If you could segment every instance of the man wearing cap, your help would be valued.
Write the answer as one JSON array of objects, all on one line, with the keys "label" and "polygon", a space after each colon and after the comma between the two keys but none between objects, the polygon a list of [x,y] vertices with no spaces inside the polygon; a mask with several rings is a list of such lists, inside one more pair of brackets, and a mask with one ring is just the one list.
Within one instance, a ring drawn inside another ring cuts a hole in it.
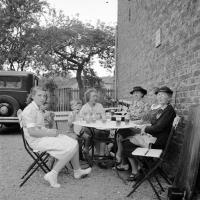
[{"label": "man wearing cap", "polygon": [[[158,104],[160,104],[160,108],[156,111],[158,112],[153,114],[150,120],[151,125],[144,125],[140,132],[140,134],[149,134],[156,138],[156,140],[154,144],[153,143],[153,148],[164,148],[170,132],[173,122],[174,119],[176,115],[174,109],[170,103],[173,93],[173,91],[169,88],[165,86],[160,88],[159,88],[157,92],[156,91],[157,95]],[[131,175],[128,179],[129,181],[133,181],[137,180],[139,176],[138,167],[139,167],[137,162],[133,159],[131,154],[135,148],[139,145],[135,143],[134,136],[131,137],[133,138],[130,137],[122,143],[124,156],[127,157],[131,165],[132,171]]]}]

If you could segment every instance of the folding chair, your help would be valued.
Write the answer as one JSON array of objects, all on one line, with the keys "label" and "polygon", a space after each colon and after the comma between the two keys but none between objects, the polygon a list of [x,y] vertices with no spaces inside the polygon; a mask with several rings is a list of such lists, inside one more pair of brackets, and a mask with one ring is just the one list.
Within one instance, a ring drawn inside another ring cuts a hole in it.
[{"label": "folding chair", "polygon": [[162,169],[161,166],[165,160],[165,157],[168,150],[171,139],[177,127],[180,120],[180,116],[176,116],[173,122],[172,128],[168,137],[168,139],[166,145],[164,149],[157,149],[139,148],[139,147],[135,149],[132,153],[132,154],[136,159],[142,166],[146,167],[146,169],[142,168],[142,173],[143,171],[144,177],[140,180],[136,181],[134,185],[132,191],[126,196],[128,197],[133,193],[134,193],[139,186],[146,180],[149,182],[158,199],[161,200],[161,198],[152,181],[151,180],[152,177],[156,178],[155,179],[162,191],[164,191],[164,189],[158,178],[157,174],[158,174],[169,184],[171,184],[171,182],[166,174]]},{"label": "folding chair", "polygon": [[25,136],[24,135],[23,127],[23,123],[21,114],[22,110],[18,110],[17,115],[19,120],[20,126],[20,131],[22,136],[24,147],[25,148],[27,152],[33,160],[33,162],[28,168],[25,173],[21,178],[21,179],[23,179],[22,183],[20,185],[21,188],[26,182],[35,172],[38,168],[43,169],[41,170],[45,172],[43,173],[46,173],[50,171],[50,169],[47,165],[46,162],[48,161],[49,155],[47,152],[40,152],[36,151],[31,148],[26,140]]}]

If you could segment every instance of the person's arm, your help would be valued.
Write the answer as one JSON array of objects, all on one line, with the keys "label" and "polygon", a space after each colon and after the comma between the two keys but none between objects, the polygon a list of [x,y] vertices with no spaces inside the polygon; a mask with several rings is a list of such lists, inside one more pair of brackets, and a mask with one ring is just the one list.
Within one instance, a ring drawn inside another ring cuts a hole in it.
[{"label": "person's arm", "polygon": [[58,134],[56,129],[50,129],[43,127],[37,125],[37,112],[33,109],[28,109],[24,111],[23,111],[22,115],[22,119],[24,128],[27,128],[28,130],[29,135],[35,137],[56,137]]},{"label": "person's arm", "polygon": [[42,137],[57,137],[58,135],[58,131],[55,129],[50,129],[43,127],[30,127],[29,126],[28,131],[30,135],[30,136],[39,138]]},{"label": "person's arm", "polygon": [[100,113],[102,118],[106,117],[105,116],[105,110],[102,104],[99,103],[98,105],[98,109],[97,113]]},{"label": "person's arm", "polygon": [[69,116],[68,119],[68,123],[70,128],[74,127],[73,126],[73,122],[75,121],[75,113],[72,112],[74,111],[72,111]]},{"label": "person's arm", "polygon": [[85,118],[85,114],[87,113],[86,109],[86,105],[85,107],[86,103],[85,105],[83,105],[79,113],[79,115],[81,118]]},{"label": "person's arm", "polygon": [[172,125],[174,119],[176,115],[175,112],[172,107],[164,111],[164,112],[161,117],[156,121],[158,122],[154,125],[145,127],[144,131],[147,133],[151,134],[151,135],[155,136],[166,129],[167,128],[171,125]]}]

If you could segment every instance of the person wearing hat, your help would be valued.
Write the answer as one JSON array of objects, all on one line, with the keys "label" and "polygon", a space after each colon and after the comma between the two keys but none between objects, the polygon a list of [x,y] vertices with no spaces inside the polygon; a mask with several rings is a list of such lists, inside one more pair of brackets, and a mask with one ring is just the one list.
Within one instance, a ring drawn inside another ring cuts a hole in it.
[{"label": "person wearing hat", "polygon": [[[133,99],[132,103],[129,108],[130,118],[132,120],[141,120],[142,118],[147,112],[149,108],[148,106],[143,99],[146,94],[147,94],[147,90],[143,88],[140,86],[135,86],[130,92],[130,93],[133,97]],[[117,168],[119,170],[128,170],[129,167],[125,160],[122,158],[122,154],[123,148],[121,142],[124,139],[129,136],[134,135],[136,134],[137,130],[135,129],[121,129],[118,131],[117,146],[117,150],[116,157],[117,161],[119,164]]]},{"label": "person wearing hat", "polygon": [[130,93],[133,97],[133,101],[132,106],[131,104],[129,108],[130,114],[130,116],[132,120],[136,120],[141,119],[144,114],[146,113],[147,109],[147,104],[144,102],[143,97],[147,94],[147,90],[139,86],[135,86],[137,87],[133,87],[133,88],[130,92]]},{"label": "person wearing hat", "polygon": [[[156,139],[155,143],[151,146],[154,148],[159,148],[163,149],[165,147],[173,122],[174,119],[176,115],[174,109],[170,103],[172,98],[173,92],[169,87],[165,86],[161,87],[161,89],[160,87],[156,93],[157,95],[157,100],[160,107],[161,108],[157,109],[157,113],[154,112],[154,113],[151,117],[150,121],[151,125],[144,125],[140,131],[141,136],[142,135],[146,135],[148,134],[152,136]],[[126,140],[122,142],[123,150],[123,156],[127,157],[130,163],[132,172],[131,173],[130,178],[129,176],[128,181],[133,181],[137,180],[140,176],[138,163],[132,158],[132,154],[131,154],[137,146],[142,146],[135,143],[135,136],[131,136],[133,137],[130,137]]]}]

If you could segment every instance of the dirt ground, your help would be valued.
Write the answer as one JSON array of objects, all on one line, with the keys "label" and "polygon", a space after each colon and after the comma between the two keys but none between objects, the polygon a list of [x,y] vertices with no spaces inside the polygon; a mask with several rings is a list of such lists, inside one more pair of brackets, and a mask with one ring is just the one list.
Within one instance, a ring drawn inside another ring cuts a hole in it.
[{"label": "dirt ground", "polygon": [[[84,179],[79,180],[75,180],[72,175],[72,170],[67,173],[65,169],[60,173],[58,181],[61,183],[61,188],[57,189],[51,188],[43,179],[44,173],[41,171],[37,171],[23,187],[19,188],[20,181],[21,176],[22,176],[32,160],[30,159],[29,155],[25,152],[22,141],[21,135],[17,134],[9,133],[0,134],[0,200],[62,200],[124,200],[128,199],[141,200],[146,200],[157,199],[147,181],[130,197],[128,198],[125,196],[131,191],[131,187],[133,183],[129,183],[125,185],[113,169],[101,169],[94,165],[93,170],[90,176]],[[125,179],[128,175],[128,172],[122,172],[122,175]],[[163,199],[167,199],[166,196],[166,191],[162,195]]]}]

